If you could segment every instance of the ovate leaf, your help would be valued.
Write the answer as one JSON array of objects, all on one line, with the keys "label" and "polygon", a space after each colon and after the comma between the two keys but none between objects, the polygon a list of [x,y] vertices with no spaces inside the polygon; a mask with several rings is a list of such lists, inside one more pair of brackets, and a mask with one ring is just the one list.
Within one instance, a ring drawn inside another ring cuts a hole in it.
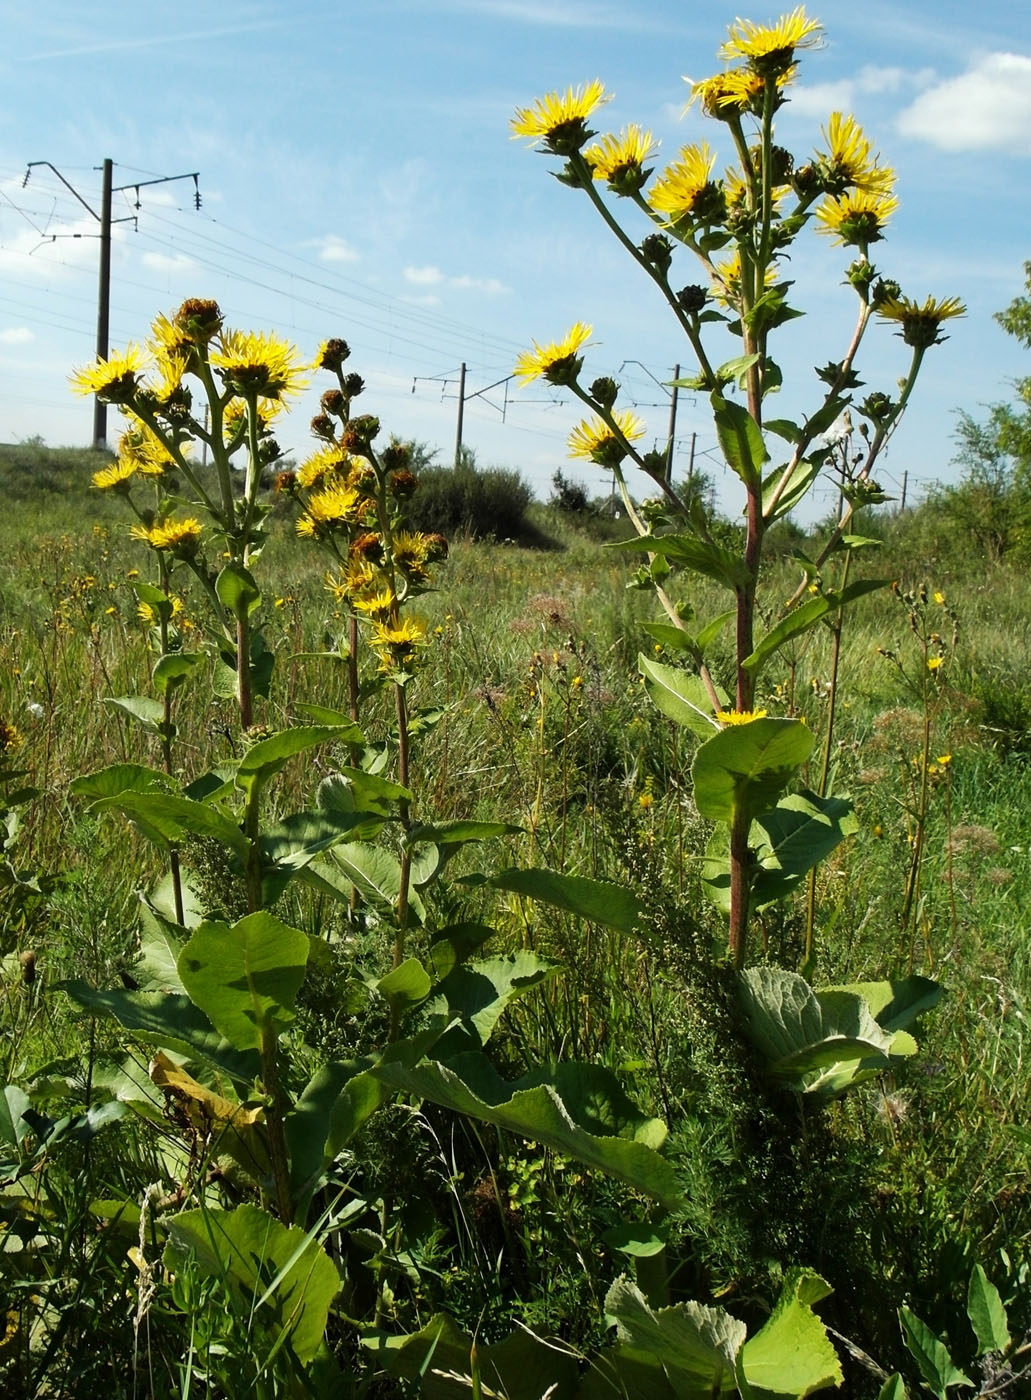
[{"label": "ovate leaf", "polygon": [[509,868],[491,877],[489,883],[495,888],[510,891],[554,906],[585,919],[628,934],[634,931],[644,908],[633,889],[612,883],[563,874],[544,868]]},{"label": "ovate leaf", "polygon": [[249,914],[230,927],[218,921],[206,921],[195,929],[178,960],[178,971],[191,1000],[207,1015],[213,1025],[238,1049],[259,1048],[263,1035],[292,1021],[294,1002],[304,976],[310,943],[306,934],[286,925],[264,910]]},{"label": "ovate leaf", "polygon": [[257,1323],[264,1323],[278,1338],[284,1337],[301,1364],[311,1362],[321,1348],[330,1307],[340,1287],[339,1270],[311,1234],[296,1226],[286,1226],[254,1205],[241,1205],[232,1210],[216,1210],[209,1206],[169,1217],[169,1240],[164,1253],[165,1267],[181,1273],[191,1260],[208,1277],[225,1280]]},{"label": "ovate leaf", "polygon": [[820,1276],[803,1269],[792,1269],[787,1273],[778,1301],[763,1328],[745,1343],[738,1358],[738,1365],[753,1400],[798,1400],[824,1388],[842,1384],[843,1376],[840,1362],[823,1324],[812,1310],[812,1305],[828,1295],[831,1290]]},{"label": "ovate leaf", "polygon": [[729,726],[708,739],[698,750],[692,768],[695,801],[700,814],[708,819],[730,822],[736,810],[743,810],[752,816],[771,808],[796,771],[808,758],[814,743],[813,733],[798,720],[759,718],[743,724]]},{"label": "ovate leaf", "polygon": [[1006,1351],[1010,1345],[1011,1339],[1008,1327],[1007,1314],[998,1290],[988,1277],[981,1265],[976,1264],[971,1274],[968,1291],[967,1313],[979,1345],[979,1354]]},{"label": "ovate leaf", "polygon": [[961,1385],[969,1386],[973,1384],[963,1371],[956,1367],[946,1346],[908,1307],[902,1306],[898,1312],[904,1343],[916,1362],[922,1378],[938,1400],[947,1400],[947,1389]]},{"label": "ovate leaf", "polygon": [[645,681],[645,687],[652,702],[661,713],[704,738],[713,737],[719,727],[714,715],[712,703],[701,677],[686,671],[658,663],[640,653],[637,665]]}]

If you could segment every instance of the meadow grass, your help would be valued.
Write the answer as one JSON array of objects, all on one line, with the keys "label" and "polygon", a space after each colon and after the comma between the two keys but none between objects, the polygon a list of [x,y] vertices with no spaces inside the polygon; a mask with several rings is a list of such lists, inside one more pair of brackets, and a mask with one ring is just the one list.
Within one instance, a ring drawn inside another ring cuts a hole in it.
[{"label": "meadow grass", "polygon": [[[553,513],[541,512],[537,526],[555,545],[545,550],[455,539],[439,590],[419,600],[431,637],[416,700],[445,714],[421,739],[415,802],[437,819],[503,816],[521,827],[492,858],[636,885],[654,913],[644,937],[632,940],[510,895],[490,909],[499,951],[528,947],[563,964],[562,975],[516,1006],[495,1053],[517,1073],[560,1058],[587,1058],[619,1070],[635,1100],[666,1119],[689,1205],[667,1228],[677,1297],[732,1299],[746,1313],[790,1262],[818,1268],[834,1285],[833,1324],[892,1367],[900,1351],[893,1309],[906,1299],[933,1327],[955,1329],[971,1264],[981,1261],[1029,1325],[1020,1282],[1031,1262],[1031,1135],[1027,1130],[1026,1012],[1031,992],[1025,922],[1031,841],[1026,579],[1018,568],[982,569],[945,541],[928,577],[887,537],[866,568],[900,583],[857,604],[844,626],[830,751],[834,790],[852,793],[861,831],[823,865],[816,885],[815,982],[841,984],[917,971],[941,980],[947,996],[921,1029],[921,1054],[905,1068],[838,1103],[786,1109],[740,1057],[715,958],[726,928],[700,891],[707,829],[692,805],[692,739],[649,705],[635,659],[654,652],[649,595],[628,589],[624,560]],[[133,973],[137,893],[162,875],[161,862],[124,822],[88,817],[65,792],[71,778],[115,762],[159,763],[156,742],[104,700],[147,692],[151,658],[132,585],[142,557],[116,512],[85,494],[81,463],[74,484],[32,493],[0,519],[0,714],[22,734],[18,761],[41,796],[24,811],[18,865],[58,877],[52,896],[2,919],[6,1080],[89,1102],[119,1046],[109,1023],[84,1020],[54,985],[75,976],[104,988]],[[536,1322],[583,1346],[596,1336],[606,1284],[626,1263],[601,1237],[626,1217],[625,1193],[545,1151],[425,1109],[389,1115],[358,1147],[362,1168],[390,1194],[418,1175],[426,1184],[421,1206],[433,1219],[396,1316],[412,1328],[435,1306],[501,1336],[514,1319]],[[109,1393],[113,1358],[133,1341],[125,1312],[109,1305],[137,1287],[124,1232],[110,1231],[95,1245],[89,1208],[100,1197],[136,1199],[163,1171],[160,1133],[121,1128],[117,1152],[100,1136],[49,1176],[63,1221],[39,1270],[18,1268],[19,1287],[39,1292],[33,1357],[62,1357],[67,1394]],[[275,685],[258,718],[274,729],[296,720],[299,701],[345,707],[344,667],[332,654],[343,624],[317,556],[282,525],[265,554],[267,636],[278,657]],[[830,704],[830,632],[817,628],[765,677],[761,703],[772,714],[804,714],[822,750]],[[940,763],[921,828],[922,863],[909,920],[902,924],[906,878],[915,839],[914,764],[924,735],[924,656],[904,594],[924,583],[932,593],[921,626],[947,634],[947,658],[929,693],[931,751]],[[193,686],[177,706],[177,764],[190,777],[232,753],[228,703]],[[341,1053],[366,1035],[325,971],[306,990],[304,1033]],[[386,950],[346,929],[310,896],[291,893],[285,915],[300,928],[343,939],[340,968],[383,965]],[[761,938],[772,960],[798,967],[805,940],[801,897],[764,917]],[[468,862],[459,857],[439,896],[457,920],[485,915],[482,893],[460,881]],[[182,1342],[183,1311],[162,1304],[149,1320],[166,1360]],[[311,786],[330,761],[319,755],[291,768],[280,802]],[[105,1319],[91,1362],[68,1360],[91,1316]],[[771,565],[767,597],[786,597],[797,581],[789,561]],[[185,590],[184,646],[200,645],[200,610]],[[716,588],[691,600],[702,619],[723,607]],[[712,652],[716,676],[732,662],[729,637]],[[386,705],[373,699],[369,727],[390,722]],[[35,981],[24,981],[25,952],[34,953]]]}]

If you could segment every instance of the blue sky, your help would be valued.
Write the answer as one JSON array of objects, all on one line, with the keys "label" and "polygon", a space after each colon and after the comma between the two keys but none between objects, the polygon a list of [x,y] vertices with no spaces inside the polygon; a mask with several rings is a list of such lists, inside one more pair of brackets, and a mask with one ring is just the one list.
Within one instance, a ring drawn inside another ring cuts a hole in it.
[{"label": "blue sky", "polygon": [[[198,169],[203,208],[193,209],[191,181],[139,190],[117,196],[115,216],[140,215],[115,230],[110,343],[144,338],[151,318],[191,295],[217,297],[232,325],[281,332],[310,354],[324,337],[344,336],[369,387],[362,406],[396,434],[429,442],[445,461],[454,453],[459,363],[467,362],[464,438],[482,463],[518,467],[544,497],[556,468],[602,489],[597,469],[567,462],[565,440],[578,415],[556,390],[500,384],[530,340],[553,340],[579,319],[595,326],[588,371],[616,375],[657,445],[669,419],[667,381],[690,351],[652,288],[579,195],[549,177],[554,164],[508,136],[510,114],[545,92],[599,77],[614,96],[594,124],[602,132],[636,121],[651,128],[667,161],[688,141],[722,142],[721,126],[685,109],[686,83],[718,70],[716,51],[736,13],[766,23],[792,7],[656,0],[640,5],[602,0],[335,0],[223,0],[222,4],[54,0],[33,7],[1,0],[4,42],[0,59],[0,441],[88,442],[92,408],[67,390],[68,370],[92,359],[96,326],[97,224],[44,166],[22,185],[28,161],[49,161],[99,210],[101,160],[114,158],[116,185]],[[823,48],[806,56],[790,102],[778,116],[778,141],[803,156],[834,109],[852,111],[898,176],[899,211],[875,262],[913,297],[960,295],[969,314],[929,356],[910,411],[891,444],[880,478],[889,490],[953,477],[955,412],[1008,398],[1011,380],[1029,372],[1026,353],[991,320],[1023,287],[1023,262],[1031,256],[1031,25],[1024,5],[1005,0],[808,4],[827,32]],[[790,269],[804,317],[788,326],[773,351],[786,370],[780,417],[813,405],[814,367],[844,354],[854,312],[852,293],[839,284],[846,259],[824,238],[803,234]],[[684,473],[693,437],[696,461],[725,486],[704,399],[681,396],[675,464]],[[868,342],[860,370],[870,388],[892,389],[907,355],[886,326]],[[306,455],[314,396],[296,406],[279,435],[284,445]],[[684,254],[679,279],[702,281]],[[816,507],[831,506],[829,484]]]}]

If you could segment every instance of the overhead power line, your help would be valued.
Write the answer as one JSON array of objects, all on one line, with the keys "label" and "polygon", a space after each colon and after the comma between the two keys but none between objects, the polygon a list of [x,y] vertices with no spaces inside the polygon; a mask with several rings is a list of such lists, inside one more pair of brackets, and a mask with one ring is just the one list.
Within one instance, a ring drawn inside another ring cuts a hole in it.
[{"label": "overhead power line", "polygon": [[[143,187],[186,179],[193,180],[195,209],[200,210],[199,172],[132,182],[123,186],[113,187],[113,160],[105,157],[102,167],[101,209],[99,214],[50,161],[29,161],[23,181],[23,187],[28,184],[33,168],[47,167],[99,224],[100,255],[99,266],[96,349],[97,359],[106,359],[109,352],[109,340],[112,224],[118,222],[136,222],[140,206],[139,192]],[[93,444],[99,448],[106,447],[107,405],[95,396],[94,411]],[[113,218],[112,202],[114,194],[134,190],[136,198],[135,212],[117,220]],[[64,235],[44,235],[51,242]]]}]

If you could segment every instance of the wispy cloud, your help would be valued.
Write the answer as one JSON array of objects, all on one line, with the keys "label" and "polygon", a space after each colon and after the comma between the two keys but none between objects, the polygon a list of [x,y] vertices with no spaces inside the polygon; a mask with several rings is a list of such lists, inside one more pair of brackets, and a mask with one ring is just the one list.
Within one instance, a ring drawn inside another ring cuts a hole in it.
[{"label": "wispy cloud", "polygon": [[443,0],[437,8],[474,14],[478,17],[512,21],[523,24],[559,28],[582,28],[642,31],[669,28],[668,23],[642,16],[640,9],[635,10],[628,6],[582,0],[503,0]]},{"label": "wispy cloud", "polygon": [[900,114],[897,124],[902,134],[927,142],[941,149],[954,152],[996,149],[1028,154],[1027,132],[1031,122],[1031,56],[997,51],[979,60],[963,74],[934,83]]},{"label": "wispy cloud", "polygon": [[260,20],[247,24],[218,27],[204,30],[112,39],[60,48],[23,56],[21,62],[32,62],[113,52],[120,52],[241,35],[295,24],[295,19],[283,19]]},{"label": "wispy cloud", "polygon": [[149,251],[144,253],[141,258],[142,264],[150,269],[163,272],[184,272],[194,270],[197,266],[196,262],[187,255],[180,253],[170,255],[158,252]]},{"label": "wispy cloud", "polygon": [[402,274],[405,280],[411,285],[428,287],[435,286],[464,291],[477,291],[492,296],[511,294],[511,289],[497,278],[482,278],[464,274],[453,276],[447,276],[435,265],[417,266],[411,265],[404,268]]},{"label": "wispy cloud", "polygon": [[7,328],[0,330],[0,344],[9,345],[18,345],[28,343],[35,338],[33,333],[28,327],[20,326]]},{"label": "wispy cloud", "polygon": [[353,263],[360,260],[360,253],[342,238],[334,234],[328,234],[315,239],[307,240],[304,246],[317,249],[317,256],[322,261],[330,263]]},{"label": "wispy cloud", "polygon": [[784,108],[787,116],[819,117],[824,118],[832,111],[849,111],[856,108],[861,98],[911,92],[927,86],[935,76],[930,69],[910,70],[900,67],[881,67],[870,65],[862,68],[853,75],[830,82],[801,85],[791,90],[790,103]]}]

